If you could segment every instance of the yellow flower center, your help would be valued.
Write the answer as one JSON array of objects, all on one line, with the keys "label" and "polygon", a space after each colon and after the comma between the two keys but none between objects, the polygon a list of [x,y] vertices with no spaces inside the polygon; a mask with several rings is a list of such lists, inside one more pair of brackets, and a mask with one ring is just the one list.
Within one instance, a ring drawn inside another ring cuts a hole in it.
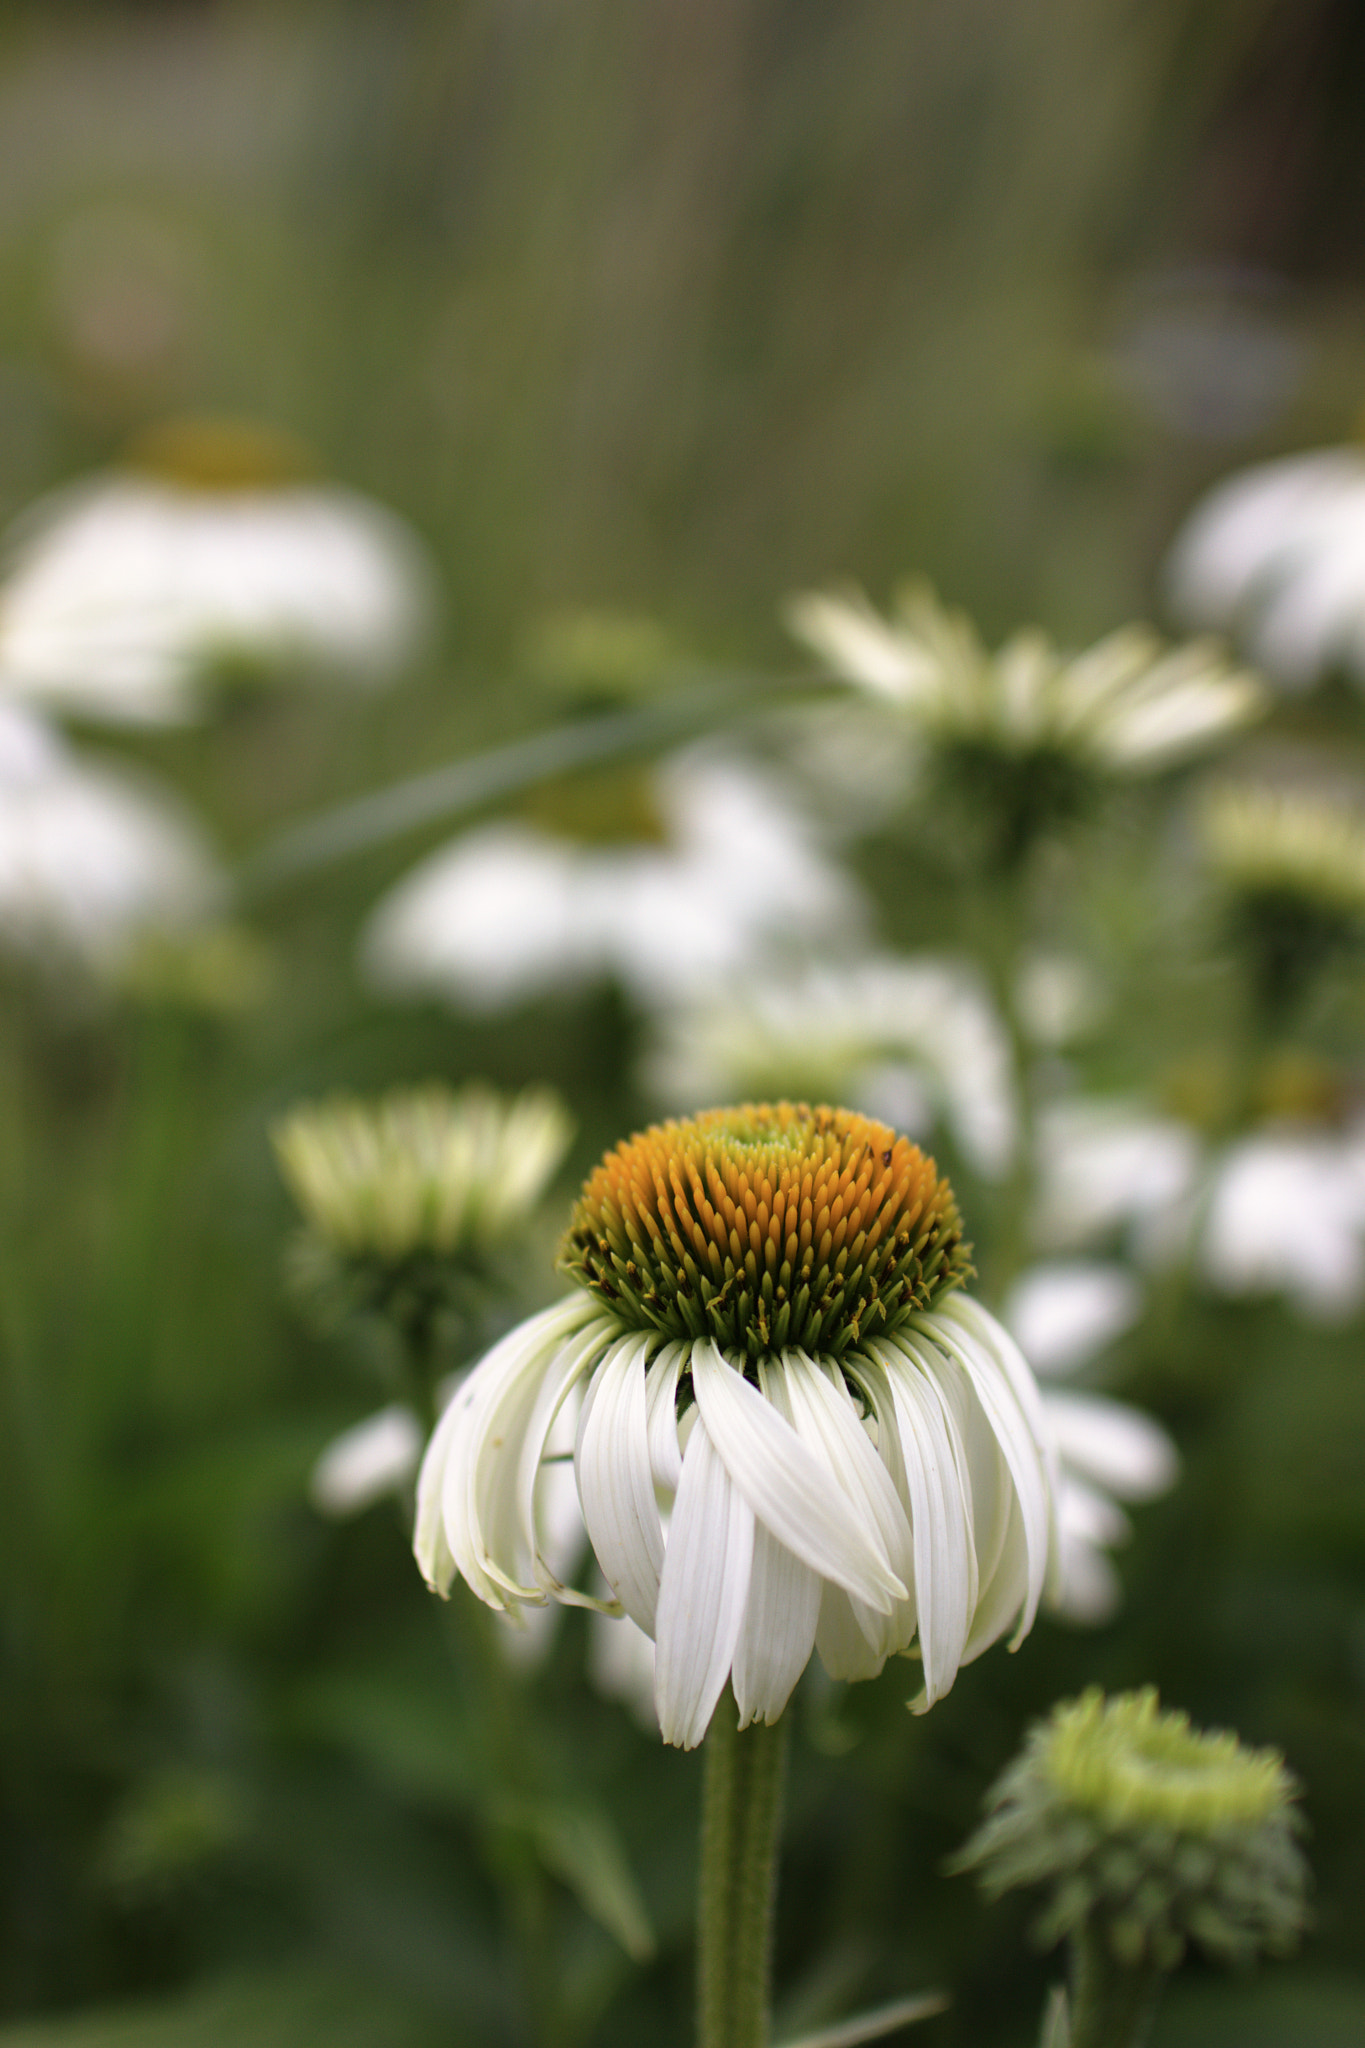
[{"label": "yellow flower center", "polygon": [[1205,1835],[1260,1826],[1288,1798],[1288,1780],[1278,1752],[1244,1747],[1233,1733],[1193,1729],[1184,1713],[1160,1710],[1156,1692],[1151,1688],[1108,1701],[1095,1688],[1057,1711],[1047,1737],[1046,1768],[1052,1783],[1070,1804],[1095,1813],[1109,1830],[1152,1826]]},{"label": "yellow flower center", "polygon": [[257,423],[205,416],[169,419],[143,431],[126,451],[129,467],[174,486],[213,493],[278,489],[303,482],[311,476],[315,467],[306,448],[290,434]]},{"label": "yellow flower center", "polygon": [[787,1346],[838,1358],[865,1337],[884,1335],[965,1277],[970,1267],[952,1188],[918,1147],[881,1123],[843,1110],[782,1102],[716,1110],[651,1127],[609,1152],[584,1186],[561,1250],[560,1265],[631,1327],[682,1339],[705,1337],[752,1357]]}]

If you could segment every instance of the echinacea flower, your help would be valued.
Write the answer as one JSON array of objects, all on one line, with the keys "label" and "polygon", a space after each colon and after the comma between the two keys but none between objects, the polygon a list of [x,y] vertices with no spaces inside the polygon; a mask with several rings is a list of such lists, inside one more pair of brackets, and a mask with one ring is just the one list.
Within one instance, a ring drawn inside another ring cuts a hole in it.
[{"label": "echinacea flower", "polygon": [[493,1011],[553,990],[613,977],[644,1005],[668,1004],[748,968],[760,949],[777,955],[818,939],[847,938],[862,922],[856,886],[823,851],[814,832],[774,778],[729,755],[702,746],[669,758],[652,778],[663,843],[584,844],[524,823],[500,822],[465,834],[424,861],[378,904],[361,943],[364,971],[377,986],[392,994],[438,993],[465,1010]]},{"label": "echinacea flower", "polygon": [[1147,775],[1182,760],[1246,724],[1264,708],[1264,693],[1254,678],[1233,668],[1216,644],[1204,640],[1169,649],[1147,628],[1130,624],[1076,655],[1061,652],[1037,629],[1018,632],[994,655],[986,650],[966,616],[944,609],[925,585],[909,584],[898,593],[893,619],[884,620],[860,593],[806,593],[789,602],[786,617],[792,632],[841,678],[905,716],[932,746],[1028,763],[1031,776],[1051,774],[1059,789],[1075,774]]},{"label": "echinacea flower", "polygon": [[918,1638],[927,1706],[949,1689],[958,1669],[1012,1626],[1017,1643],[1033,1624],[1051,1552],[1052,1455],[1036,1386],[1016,1346],[989,1314],[960,1290],[969,1268],[956,1201],[930,1159],[888,1127],[845,1111],[782,1103],[718,1110],[652,1127],[611,1151],[584,1186],[560,1255],[575,1292],[506,1335],[464,1381],[434,1432],[419,1475],[415,1550],[428,1582],[444,1594],[458,1573],[494,1609],[558,1600],[603,1605],[558,1579],[545,1556],[538,1506],[548,1436],[566,1402],[581,1392],[574,1461],[584,1523],[616,1608],[656,1641],[656,1703],[664,1739],[690,1749],[701,1740],[728,1679],[743,1723],[777,1719],[814,1648],[834,1677],[871,1677]]},{"label": "echinacea flower", "polygon": [[1365,679],[1365,452],[1341,446],[1254,466],[1225,480],[1197,504],[1174,541],[1165,573],[1173,614],[1194,628],[1216,628],[1232,634],[1264,671],[1288,690],[1304,690],[1333,670],[1342,669],[1358,682]]},{"label": "echinacea flower", "polygon": [[1155,1690],[1106,1698],[1096,1688],[1057,1706],[1030,1730],[1023,1749],[988,1793],[988,1818],[959,1858],[957,1868],[975,1870],[992,1897],[1020,1884],[1046,1886],[1050,1897],[1036,1932],[1044,1943],[1087,1932],[1119,1967],[1171,1970],[1192,1940],[1219,1959],[1246,1962],[1259,1952],[1284,1953],[1294,1946],[1305,1921],[1306,1866],[1298,1840],[1302,1827],[1295,1782],[1277,1751],[1244,1747],[1232,1732],[1195,1730],[1184,1713],[1161,1710]]},{"label": "echinacea flower", "polygon": [[182,935],[211,915],[222,894],[223,882],[193,822],[168,792],[144,779],[75,755],[44,723],[16,706],[0,703],[0,945],[23,956],[107,979],[117,973],[150,934]]},{"label": "echinacea flower", "polygon": [[31,508],[8,535],[0,601],[0,688],[50,709],[123,725],[177,724],[202,715],[215,670],[277,671],[293,666],[363,684],[382,680],[406,664],[424,635],[430,614],[432,577],[419,542],[397,516],[357,493],[307,479],[290,445],[260,430],[222,421],[170,425],[149,439],[130,467],[69,487]]},{"label": "echinacea flower", "polygon": [[1365,935],[1365,806],[1324,788],[1224,782],[1207,793],[1199,815],[1204,855],[1214,881],[1226,903],[1233,934],[1246,953],[1256,995],[1269,1015],[1288,1009],[1312,985],[1328,963],[1360,947]]}]

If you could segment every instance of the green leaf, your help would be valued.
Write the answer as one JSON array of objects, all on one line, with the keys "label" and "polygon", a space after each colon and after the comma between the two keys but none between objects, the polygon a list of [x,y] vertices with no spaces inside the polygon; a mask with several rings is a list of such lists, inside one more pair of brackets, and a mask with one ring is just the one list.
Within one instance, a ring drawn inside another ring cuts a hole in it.
[{"label": "green leaf", "polygon": [[900,1999],[784,2044],[782,2048],[861,2048],[861,2044],[881,2039],[903,2027],[937,2015],[948,2009],[950,2001],[945,1994],[933,1992]]},{"label": "green leaf", "polygon": [[615,1938],[634,1962],[648,1962],[656,1952],[656,1939],[619,1835],[600,1809],[563,1805],[547,1806],[529,1805],[505,1816],[510,1824],[523,1826],[531,1836],[544,1867],[572,1892],[587,1913]]},{"label": "green leaf", "polygon": [[1068,1995],[1065,1986],[1057,1985],[1051,1990],[1044,2013],[1038,2048],[1070,2048],[1071,2038]]}]

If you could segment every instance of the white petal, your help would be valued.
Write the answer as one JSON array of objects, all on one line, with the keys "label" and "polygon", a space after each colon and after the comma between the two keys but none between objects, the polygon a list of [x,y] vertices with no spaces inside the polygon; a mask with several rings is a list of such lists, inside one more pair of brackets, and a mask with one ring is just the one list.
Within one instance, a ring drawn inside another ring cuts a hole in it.
[{"label": "white petal", "polygon": [[[823,1370],[802,1352],[787,1350],[778,1369],[760,1366],[760,1386],[771,1400],[779,1383],[789,1405],[784,1412],[802,1439],[826,1468],[865,1526],[875,1533],[876,1542],[907,1590],[913,1582],[915,1558],[907,1509],[899,1499],[887,1466],[873,1444],[836,1367]],[[882,1657],[906,1648],[915,1631],[915,1604],[902,1597],[889,1612],[855,1600],[854,1613],[869,1640]]]},{"label": "white petal", "polygon": [[969,1297],[953,1294],[932,1312],[918,1319],[919,1325],[955,1357],[964,1368],[1007,1460],[1021,1508],[1029,1562],[1028,1593],[1014,1640],[1020,1642],[1032,1626],[1052,1560],[1054,1539],[1052,1521],[1057,1475],[1046,1417],[1039,1392],[1017,1347],[1000,1324]]},{"label": "white petal", "polygon": [[[543,1410],[538,1405],[544,1381],[565,1349],[592,1325],[609,1336],[616,1334],[589,1297],[576,1295],[526,1320],[494,1347],[461,1385],[433,1437],[419,1473],[416,1547],[419,1559],[443,1568],[445,1551],[478,1596],[494,1607],[506,1607],[508,1597],[539,1602],[546,1596],[539,1586],[524,1584],[515,1573],[532,1569],[534,1527],[520,1470],[524,1443]],[[585,1368],[592,1346],[574,1347],[577,1371]],[[442,1589],[440,1569],[427,1571],[430,1582]],[[440,1500],[434,1517],[428,1496],[433,1489]],[[554,1415],[543,1415],[546,1432]],[[439,1518],[440,1540],[433,1533]]]},{"label": "white petal", "polygon": [[584,1519],[593,1548],[612,1593],[636,1625],[652,1635],[665,1551],[651,1468],[646,1416],[646,1366],[649,1338],[627,1338],[614,1345],[596,1369],[584,1401],[575,1453],[575,1466]]},{"label": "white petal", "polygon": [[924,1664],[926,1701],[930,1705],[950,1688],[961,1660],[978,1592],[977,1564],[969,1520],[969,1499],[964,1482],[965,1454],[959,1447],[930,1365],[929,1348],[898,1332],[898,1337],[866,1347],[885,1369],[895,1401],[910,1500],[920,1646]]},{"label": "white petal", "polygon": [[821,1576],[832,1580],[883,1612],[907,1593],[869,1527],[865,1526],[826,1468],[756,1388],[750,1385],[709,1340],[698,1340],[692,1350],[692,1378],[698,1408],[737,1488],[773,1535]]},{"label": "white petal", "polygon": [[823,1585],[816,1635],[816,1650],[830,1678],[850,1682],[872,1679],[879,1674],[886,1660],[885,1655],[870,1642],[859,1621],[855,1604],[841,1588],[827,1581]]},{"label": "white petal", "polygon": [[690,1355],[690,1345],[683,1343],[665,1345],[651,1363],[646,1380],[646,1411],[651,1465],[655,1483],[675,1493],[680,1478],[682,1458],[679,1442],[676,1407],[678,1381]]},{"label": "white petal", "polygon": [[663,1739],[689,1750],[702,1741],[732,1665],[748,1599],[754,1542],[754,1517],[711,1442],[703,1416],[698,1418],[689,1438],[671,1521],[656,1617],[656,1700]]},{"label": "white petal", "polygon": [[1134,1323],[1141,1311],[1141,1290],[1129,1269],[1113,1263],[1075,1260],[1039,1263],[1022,1274],[1009,1293],[1003,1317],[1035,1375],[1066,1375],[1099,1354]]},{"label": "white petal", "polygon": [[760,1524],[756,1525],[748,1601],[733,1663],[733,1681],[741,1729],[756,1719],[772,1723],[779,1717],[813,1650],[821,1601],[821,1580]]},{"label": "white petal", "polygon": [[1063,1465],[1092,1479],[1124,1500],[1143,1500],[1159,1496],[1175,1483],[1180,1465],[1175,1446],[1163,1428],[1151,1418],[1124,1404],[1096,1394],[1049,1392],[1044,1401]]}]

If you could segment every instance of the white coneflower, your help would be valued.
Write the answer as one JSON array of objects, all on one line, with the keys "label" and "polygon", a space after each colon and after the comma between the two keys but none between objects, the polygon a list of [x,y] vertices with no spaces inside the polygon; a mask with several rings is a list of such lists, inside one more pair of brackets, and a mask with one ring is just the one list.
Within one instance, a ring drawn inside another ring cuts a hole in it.
[{"label": "white coneflower", "polygon": [[1033,775],[1049,762],[1063,781],[1070,771],[1128,776],[1151,773],[1186,758],[1255,718],[1264,707],[1264,692],[1254,678],[1233,668],[1216,644],[1202,641],[1170,649],[1144,626],[1126,626],[1075,656],[1061,652],[1039,630],[1020,631],[992,656],[965,615],[945,610],[923,584],[909,584],[899,593],[893,619],[884,620],[859,593],[806,593],[790,601],[786,615],[791,630],[839,676],[902,713],[935,746],[1030,762]]},{"label": "white coneflower", "polygon": [[689,1748],[701,1740],[728,1679],[743,1723],[777,1719],[814,1648],[835,1677],[870,1677],[918,1638],[927,1706],[949,1689],[959,1667],[1014,1625],[1017,1642],[1033,1623],[1051,1551],[1052,1460],[1038,1390],[1013,1340],[960,1286],[968,1271],[957,1207],[932,1162],[891,1129],[845,1111],[781,1103],[743,1106],[653,1127],[610,1152],[583,1189],[560,1258],[578,1291],[508,1334],[471,1373],[440,1420],[419,1473],[416,1552],[428,1582],[444,1593],[458,1573],[493,1608],[557,1599],[600,1605],[559,1580],[545,1558],[537,1507],[547,1437],[564,1404],[582,1389],[574,1462],[585,1527],[616,1605],[656,1640],[656,1700],[664,1739]]},{"label": "white coneflower", "polygon": [[61,966],[73,966],[102,977],[114,976],[150,933],[182,934],[211,914],[222,895],[222,880],[193,822],[167,791],[111,766],[96,765],[70,751],[46,725],[17,707],[0,703],[0,941],[7,949]]},{"label": "white coneflower", "polygon": [[1190,626],[1231,631],[1264,671],[1288,689],[1302,690],[1336,668],[1365,680],[1365,452],[1343,446],[1258,465],[1226,480],[1197,504],[1176,539],[1166,567],[1172,611]]},{"label": "white coneflower", "polygon": [[295,1108],[271,1134],[282,1174],[313,1229],[340,1255],[393,1263],[421,1253],[447,1257],[489,1245],[524,1225],[564,1155],[573,1127],[560,1099],[547,1089],[528,1089],[508,1100],[479,1082],[455,1091],[433,1082],[422,1087],[398,1088],[373,1101],[343,1095]]},{"label": "white coneflower", "polygon": [[367,683],[391,675],[409,659],[425,633],[431,609],[431,574],[418,540],[393,513],[352,491],[304,479],[292,446],[256,428],[211,421],[177,423],[150,437],[129,468],[69,487],[32,508],[9,534],[0,593],[0,688],[56,710],[132,726],[183,722],[202,714],[215,669],[272,670],[293,666]]},{"label": "white coneflower", "polygon": [[470,832],[426,860],[379,904],[362,941],[362,962],[369,977],[392,994],[439,993],[467,1010],[494,1010],[551,990],[613,977],[644,1004],[669,1003],[747,968],[760,948],[773,952],[857,932],[862,910],[856,887],[829,857],[774,778],[712,748],[695,748],[671,758],[655,773],[652,792],[664,843],[586,845],[527,824],[504,822]]}]

